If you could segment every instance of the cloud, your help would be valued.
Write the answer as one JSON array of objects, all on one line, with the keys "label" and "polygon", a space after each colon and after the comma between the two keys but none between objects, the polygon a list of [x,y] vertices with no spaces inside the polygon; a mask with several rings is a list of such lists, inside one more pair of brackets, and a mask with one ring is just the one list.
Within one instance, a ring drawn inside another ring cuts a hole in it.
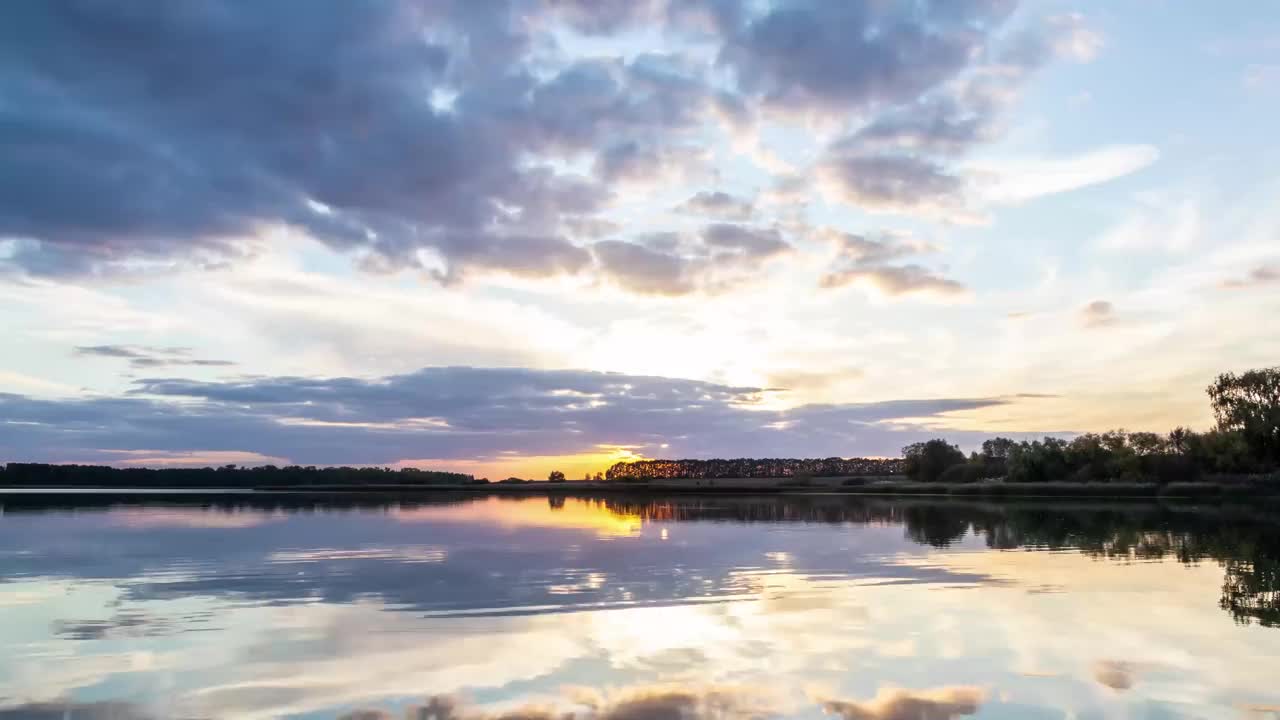
[{"label": "cloud", "polygon": [[[647,55],[626,62],[608,59],[562,63],[535,78],[526,65],[536,13],[517,12],[505,3],[369,3],[316,14],[304,3],[282,3],[250,11],[237,3],[222,1],[145,13],[119,4],[26,5],[9,19],[0,59],[7,68],[0,91],[12,99],[3,144],[22,149],[4,165],[17,190],[0,200],[0,234],[22,240],[8,262],[32,273],[59,274],[122,271],[140,262],[215,265],[250,255],[267,227],[293,227],[378,269],[419,268],[446,282],[477,270],[533,276],[578,272],[589,265],[590,255],[556,230],[562,217],[590,215],[610,198],[611,189],[549,163],[591,153],[608,139],[619,148],[648,148],[653,136],[669,137],[695,125],[715,95],[678,59]],[[625,162],[615,155],[610,177],[640,172],[639,149]],[[129,37],[129,52],[120,52],[119,37]]]},{"label": "cloud", "polygon": [[632,687],[609,693],[583,688],[570,688],[560,705],[575,708],[578,712],[549,705],[528,705],[496,712],[468,705],[451,696],[434,696],[424,704],[409,708],[405,716],[431,718],[435,720],[574,720],[666,720],[672,718],[691,720],[763,720],[777,715],[776,701],[759,690],[729,686],[696,686],[662,685]]},{"label": "cloud", "polygon": [[1058,56],[1072,59],[1078,62],[1090,62],[1094,60],[1105,45],[1105,40],[1101,34],[1087,26],[1082,15],[1078,13],[1068,13],[1050,18],[1049,23],[1053,31],[1052,48]]},{"label": "cloud", "polygon": [[1130,689],[1135,683],[1135,666],[1131,663],[1120,661],[1101,661],[1094,665],[1094,679],[1099,683],[1117,691],[1124,691]]},{"label": "cloud", "polygon": [[981,688],[958,686],[925,691],[893,690],[881,690],[873,700],[863,703],[838,700],[828,700],[821,702],[824,710],[845,720],[952,720],[977,713],[985,699],[985,693]]},{"label": "cloud", "polygon": [[[693,3],[556,0],[525,2],[360,3],[322,14],[297,1],[250,9],[228,0],[149,12],[114,3],[26,3],[6,22],[0,93],[10,100],[0,142],[13,149],[0,180],[15,189],[0,198],[0,237],[11,238],[12,250],[3,262],[33,274],[121,273],[146,268],[219,268],[257,255],[277,229],[296,231],[345,253],[366,270],[414,269],[447,284],[481,272],[540,277],[586,272],[595,265],[581,238],[609,235],[595,219],[632,184],[701,172],[713,123],[738,138],[752,136],[768,111],[866,120],[818,166],[834,196],[869,208],[894,212],[941,211],[958,216],[965,182],[941,161],[996,136],[994,120],[1030,69],[1052,57],[1090,58],[1100,43],[1076,15],[1053,18],[1018,36],[1017,53],[1005,50],[1014,0],[927,4],[792,2],[754,5],[706,0]],[[676,40],[672,50],[617,57],[578,54],[545,40],[559,33],[611,36],[656,26]],[[749,205],[709,196],[685,209],[739,222],[751,216]]]},{"label": "cloud", "polygon": [[1086,328],[1098,328],[1114,325],[1117,321],[1114,305],[1108,301],[1098,300],[1089,303],[1080,310],[1080,319]]},{"label": "cloud", "polygon": [[[1035,178],[1041,186],[962,172],[950,166],[976,146],[999,138],[1003,131],[1001,120],[1033,72],[1057,56],[1084,61],[1101,40],[1084,26],[1082,18],[1074,15],[1050,18],[995,43],[971,27],[953,36],[971,44],[964,59],[952,58],[941,66],[947,69],[921,85],[916,93],[886,102],[887,108],[868,114],[871,119],[828,146],[814,169],[820,186],[830,199],[875,212],[930,215],[955,222],[969,223],[983,220],[970,206],[990,201],[981,193],[973,198],[975,180],[1000,185],[1005,193],[1045,194],[1101,181],[1098,176],[1113,177],[1150,162],[1155,158],[1087,158],[1067,167],[1049,168]],[[997,28],[1014,3],[965,3],[955,18],[980,16]],[[944,25],[933,25],[924,43],[938,40],[947,33],[937,29]],[[874,33],[876,39],[892,33]]]},{"label": "cloud", "polygon": [[985,183],[978,181],[978,192],[985,202],[1000,204],[1016,204],[1038,197],[1065,192],[1103,183],[1126,176],[1150,166],[1159,158],[1159,149],[1150,145],[1126,145],[1101,148],[1075,156],[1016,162],[988,168],[980,168],[976,171],[990,180]]},{"label": "cloud", "polygon": [[562,218],[561,224],[573,237],[599,238],[614,234],[623,229],[620,224],[606,218],[598,217],[570,217]]},{"label": "cloud", "polygon": [[754,211],[753,203],[749,200],[738,198],[722,191],[702,191],[697,193],[676,208],[677,212],[695,215],[703,215],[726,220],[749,220]]},{"label": "cloud", "polygon": [[828,371],[811,371],[795,369],[787,369],[770,372],[769,381],[771,385],[789,390],[822,391],[843,383],[862,379],[865,375],[865,371],[859,368],[849,367]]},{"label": "cloud", "polygon": [[640,294],[681,295],[692,292],[696,286],[684,259],[674,254],[656,250],[631,242],[610,240],[596,243],[592,248],[604,275],[610,278],[623,288]]},{"label": "cloud", "polygon": [[862,264],[880,264],[914,255],[932,252],[936,250],[933,246],[919,241],[906,233],[891,231],[882,231],[873,237],[844,232],[828,228],[819,228],[812,235],[817,238],[833,244],[836,248],[838,261]]},{"label": "cloud", "polygon": [[789,244],[782,240],[780,233],[775,229],[756,228],[726,223],[718,223],[707,226],[703,232],[703,238],[708,247],[725,252],[716,256],[721,259],[730,256],[746,259],[763,259],[787,252],[791,249]]},{"label": "cloud", "polygon": [[184,347],[162,347],[127,345],[100,345],[98,346],[78,346],[74,349],[75,355],[128,359],[131,367],[139,369],[146,369],[187,366],[192,367],[224,367],[236,365],[231,361],[194,358],[190,357],[192,349]]},{"label": "cloud", "polygon": [[947,297],[962,297],[968,295],[968,290],[963,284],[937,275],[918,265],[911,265],[859,268],[855,267],[824,276],[821,281],[821,287],[828,288],[840,287],[852,284],[866,285],[885,295],[892,297],[918,295],[931,295]]},{"label": "cloud", "polygon": [[1270,265],[1261,265],[1251,270],[1242,278],[1231,278],[1221,282],[1220,287],[1224,289],[1243,289],[1280,283],[1280,266]]},{"label": "cloud", "polygon": [[607,183],[651,184],[661,182],[680,182],[697,175],[707,160],[706,153],[695,147],[674,147],[648,146],[632,141],[610,146],[597,154],[593,173]]},{"label": "cloud", "polygon": [[59,702],[29,703],[0,708],[0,720],[151,720],[154,716],[129,703],[105,701],[93,702]]},{"label": "cloud", "polygon": [[[600,446],[632,445],[671,457],[890,455],[906,443],[938,434],[939,430],[915,425],[922,419],[944,424],[947,414],[1007,404],[1003,398],[961,398],[799,406],[783,410],[765,410],[766,390],[689,380],[610,373],[499,368],[437,367],[406,374],[367,379],[350,378],[253,377],[219,381],[159,378],[137,380],[128,396],[49,400],[0,393],[0,416],[8,421],[0,449],[9,459],[120,462],[120,451],[148,451],[127,457],[158,457],[191,453],[208,458],[232,451],[310,464],[386,464],[409,458],[465,459],[490,458],[507,451],[527,455],[561,455],[598,452]],[[955,431],[951,438],[976,439],[977,433]]]},{"label": "cloud", "polygon": [[733,71],[743,91],[761,97],[767,105],[792,111],[806,106],[845,112],[859,107],[906,102],[962,71],[987,41],[986,32],[1001,25],[1016,3],[994,0],[930,6],[920,13],[894,4],[795,2],[779,4],[731,29],[720,55],[720,63]]},{"label": "cloud", "polygon": [[919,210],[944,213],[958,208],[962,203],[963,179],[949,173],[938,163],[909,155],[841,155],[828,158],[817,170],[819,185],[829,197],[862,208],[875,211],[906,213]]},{"label": "cloud", "polygon": [[624,289],[641,294],[678,296],[698,291],[713,293],[736,287],[752,280],[768,261],[792,252],[793,248],[776,228],[764,228],[728,223],[715,223],[706,226],[695,239],[669,233],[652,234],[631,241],[609,240],[597,242],[592,248],[603,275]]},{"label": "cloud", "polygon": [[892,261],[936,250],[931,245],[916,240],[907,234],[884,231],[874,238],[827,229],[820,229],[813,234],[835,245],[837,253],[830,270],[819,279],[819,286],[823,288],[837,288],[853,285],[866,286],[885,296],[896,297],[919,295],[954,298],[967,296],[970,292],[963,284],[936,274],[917,264],[889,265]]}]

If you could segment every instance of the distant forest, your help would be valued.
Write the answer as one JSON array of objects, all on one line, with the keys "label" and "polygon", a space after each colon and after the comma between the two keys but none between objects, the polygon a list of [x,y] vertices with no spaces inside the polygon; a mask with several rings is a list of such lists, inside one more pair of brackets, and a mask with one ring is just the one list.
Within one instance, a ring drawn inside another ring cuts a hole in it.
[{"label": "distant forest", "polygon": [[720,459],[647,460],[617,463],[608,469],[605,475],[607,480],[643,480],[685,478],[696,479],[765,478],[842,477],[897,476],[905,473],[905,461],[901,459],[831,458],[822,459],[752,458]]},{"label": "distant forest", "polygon": [[412,469],[294,466],[239,467],[232,465],[215,468],[117,468],[105,466],[44,464],[30,463],[9,463],[0,470],[0,486],[25,487],[231,488],[325,486],[450,485],[463,485],[478,482],[469,474]]}]

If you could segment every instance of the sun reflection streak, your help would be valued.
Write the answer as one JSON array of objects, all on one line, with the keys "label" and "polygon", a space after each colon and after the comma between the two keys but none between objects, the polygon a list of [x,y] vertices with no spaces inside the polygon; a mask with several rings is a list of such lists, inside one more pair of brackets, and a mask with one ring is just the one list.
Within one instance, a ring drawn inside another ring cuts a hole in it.
[{"label": "sun reflection streak", "polygon": [[542,528],[588,530],[601,537],[634,537],[640,535],[644,522],[640,515],[607,508],[603,502],[568,498],[563,505],[552,507],[545,497],[511,499],[488,497],[483,500],[455,506],[409,508],[397,508],[390,511],[389,516],[400,522],[483,523],[508,530],[524,528]]}]

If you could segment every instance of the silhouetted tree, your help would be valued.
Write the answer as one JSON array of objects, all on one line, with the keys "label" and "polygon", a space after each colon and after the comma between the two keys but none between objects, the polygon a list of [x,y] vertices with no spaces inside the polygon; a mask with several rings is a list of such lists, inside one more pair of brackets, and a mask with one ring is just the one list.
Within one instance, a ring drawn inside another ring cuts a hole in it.
[{"label": "silhouetted tree", "polygon": [[997,437],[986,440],[982,444],[982,453],[985,458],[992,459],[1006,460],[1013,448],[1017,444],[1014,440],[1003,437]]},{"label": "silhouetted tree", "polygon": [[564,473],[560,471],[556,470],[550,472],[548,479],[549,482],[556,483],[562,483],[566,481],[566,477]]},{"label": "silhouetted tree", "polygon": [[926,482],[937,481],[948,468],[965,463],[966,458],[959,448],[941,439],[933,439],[925,442],[908,445],[902,451],[905,463],[905,472],[911,478]]},{"label": "silhouetted tree", "polygon": [[1253,457],[1264,462],[1280,462],[1280,366],[1249,371],[1239,374],[1229,373],[1221,374],[1207,389],[1220,431],[1240,433]]}]

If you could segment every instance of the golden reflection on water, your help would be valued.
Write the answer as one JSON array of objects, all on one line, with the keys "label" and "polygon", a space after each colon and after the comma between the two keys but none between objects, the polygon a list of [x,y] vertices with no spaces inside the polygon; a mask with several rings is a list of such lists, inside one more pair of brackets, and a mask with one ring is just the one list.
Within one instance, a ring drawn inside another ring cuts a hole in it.
[{"label": "golden reflection on water", "polygon": [[640,535],[645,523],[640,515],[610,508],[603,501],[540,496],[525,498],[507,498],[490,496],[469,503],[456,505],[391,509],[390,516],[399,522],[438,522],[471,523],[506,529],[534,528],[588,530],[601,537],[627,537]]}]

